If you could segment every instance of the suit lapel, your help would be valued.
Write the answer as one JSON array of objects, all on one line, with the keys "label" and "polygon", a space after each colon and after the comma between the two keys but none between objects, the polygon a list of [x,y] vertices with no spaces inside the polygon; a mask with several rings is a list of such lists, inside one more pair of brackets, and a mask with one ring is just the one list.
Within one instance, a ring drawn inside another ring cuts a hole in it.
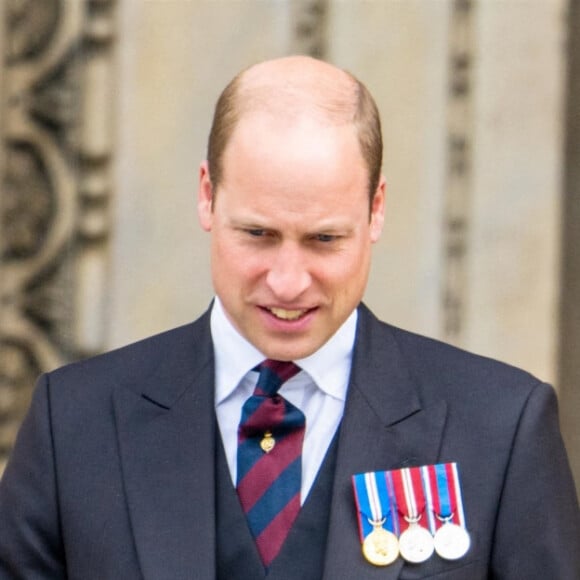
[{"label": "suit lapel", "polygon": [[150,374],[141,385],[132,384],[116,390],[114,400],[117,429],[127,501],[137,550],[145,580],[177,580],[195,577],[210,580],[215,577],[215,507],[214,460],[215,426],[213,397],[214,367],[210,333],[207,314],[190,328],[191,332],[183,341],[184,332],[175,343],[155,355],[156,360],[150,360]]},{"label": "suit lapel", "polygon": [[446,405],[442,403],[423,409],[418,390],[389,328],[378,321],[365,307],[359,308],[359,322],[349,390],[340,432],[326,557],[325,580],[342,577],[364,580],[380,577],[385,580],[397,579],[404,563],[400,558],[390,566],[380,570],[365,561],[362,555],[351,480],[352,474],[371,471],[382,471],[436,462],[446,414]]}]

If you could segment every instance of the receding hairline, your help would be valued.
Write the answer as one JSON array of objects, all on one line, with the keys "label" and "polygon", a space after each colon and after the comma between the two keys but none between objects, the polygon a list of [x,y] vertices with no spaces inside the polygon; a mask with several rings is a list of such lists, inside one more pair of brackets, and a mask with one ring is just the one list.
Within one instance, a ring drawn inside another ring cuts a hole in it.
[{"label": "receding hairline", "polygon": [[353,75],[328,63],[304,56],[292,56],[256,64],[242,71],[235,79],[235,91],[237,115],[238,122],[245,113],[257,111],[288,117],[309,115],[319,121],[334,124],[354,123],[356,119],[359,83]]},{"label": "receding hairline", "polygon": [[217,101],[208,143],[208,163],[212,184],[216,190],[223,178],[223,154],[237,125],[244,116],[254,112],[267,113],[288,121],[306,117],[326,125],[339,125],[352,124],[357,131],[361,152],[369,170],[369,197],[371,201],[380,179],[382,160],[382,142],[380,116],[375,101],[365,85],[349,72],[326,62],[305,56],[290,56],[255,64],[239,72],[226,87]]}]

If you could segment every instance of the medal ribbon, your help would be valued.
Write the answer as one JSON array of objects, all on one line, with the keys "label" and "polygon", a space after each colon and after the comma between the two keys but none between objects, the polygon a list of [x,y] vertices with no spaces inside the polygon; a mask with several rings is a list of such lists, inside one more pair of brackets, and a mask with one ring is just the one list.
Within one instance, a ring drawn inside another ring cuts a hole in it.
[{"label": "medal ribbon", "polygon": [[399,517],[400,532],[406,531],[410,524],[408,520],[417,521],[419,517],[423,515],[425,511],[425,496],[420,467],[411,467],[392,471],[392,476]]},{"label": "medal ribbon", "polygon": [[385,472],[385,476],[390,503],[391,509],[391,518],[393,527],[393,531],[399,538],[401,531],[399,523],[399,518],[397,517],[398,511],[393,478],[392,471],[387,471],[389,472]]},{"label": "medal ribbon", "polygon": [[432,504],[432,511],[438,516],[435,524],[437,529],[444,525],[445,521],[459,525],[464,528],[466,527],[458,472],[456,463],[446,463],[427,466],[428,478],[433,499]]},{"label": "medal ribbon", "polygon": [[435,517],[435,512],[433,507],[434,503],[434,499],[430,483],[429,466],[423,466],[420,468],[423,487],[425,495],[426,506],[425,513],[427,517],[425,524],[428,528],[431,534],[434,535],[437,529],[437,523],[440,521]]},{"label": "medal ribbon", "polygon": [[393,525],[394,519],[392,514],[394,513],[387,484],[387,472],[367,472],[369,473],[356,474],[352,476],[353,486],[358,513],[359,531],[361,543],[373,531],[374,527],[371,522],[380,522],[384,519],[383,528],[391,532],[395,532]]}]

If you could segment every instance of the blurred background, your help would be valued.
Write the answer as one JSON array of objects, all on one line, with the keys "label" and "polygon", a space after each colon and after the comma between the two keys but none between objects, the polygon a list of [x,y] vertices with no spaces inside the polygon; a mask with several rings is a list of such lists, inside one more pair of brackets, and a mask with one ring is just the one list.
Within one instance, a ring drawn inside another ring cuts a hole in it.
[{"label": "blurred background", "polygon": [[0,381],[0,473],[39,372],[116,347],[188,321],[203,312],[212,297],[206,236],[198,229],[196,213],[197,178],[215,102],[223,86],[242,68],[266,58],[298,53],[319,57],[352,71],[371,89],[381,110],[385,142],[384,172],[389,183],[385,235],[375,249],[374,269],[365,301],[386,321],[525,368],[556,386],[560,400],[561,422],[578,483],[580,475],[580,12],[574,0],[0,0]]}]

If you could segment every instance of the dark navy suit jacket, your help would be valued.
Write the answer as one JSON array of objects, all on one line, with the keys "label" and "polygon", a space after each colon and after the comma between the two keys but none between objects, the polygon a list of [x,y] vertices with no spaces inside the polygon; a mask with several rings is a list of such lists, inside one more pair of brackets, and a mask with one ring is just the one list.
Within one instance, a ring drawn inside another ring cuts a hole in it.
[{"label": "dark navy suit jacket", "polygon": [[[525,372],[383,324],[361,305],[348,397],[339,435],[323,580],[467,579],[580,580],[580,517],[577,499],[558,426],[557,405],[553,390]],[[87,361],[72,364],[41,377],[0,487],[0,579],[139,580],[215,579],[215,418],[213,397],[214,365],[208,313],[196,322]],[[371,566],[361,555],[351,481],[353,473],[457,461],[462,484],[466,520],[473,542],[465,558],[451,563],[434,556],[421,565],[404,564],[401,559],[384,569]]]}]

